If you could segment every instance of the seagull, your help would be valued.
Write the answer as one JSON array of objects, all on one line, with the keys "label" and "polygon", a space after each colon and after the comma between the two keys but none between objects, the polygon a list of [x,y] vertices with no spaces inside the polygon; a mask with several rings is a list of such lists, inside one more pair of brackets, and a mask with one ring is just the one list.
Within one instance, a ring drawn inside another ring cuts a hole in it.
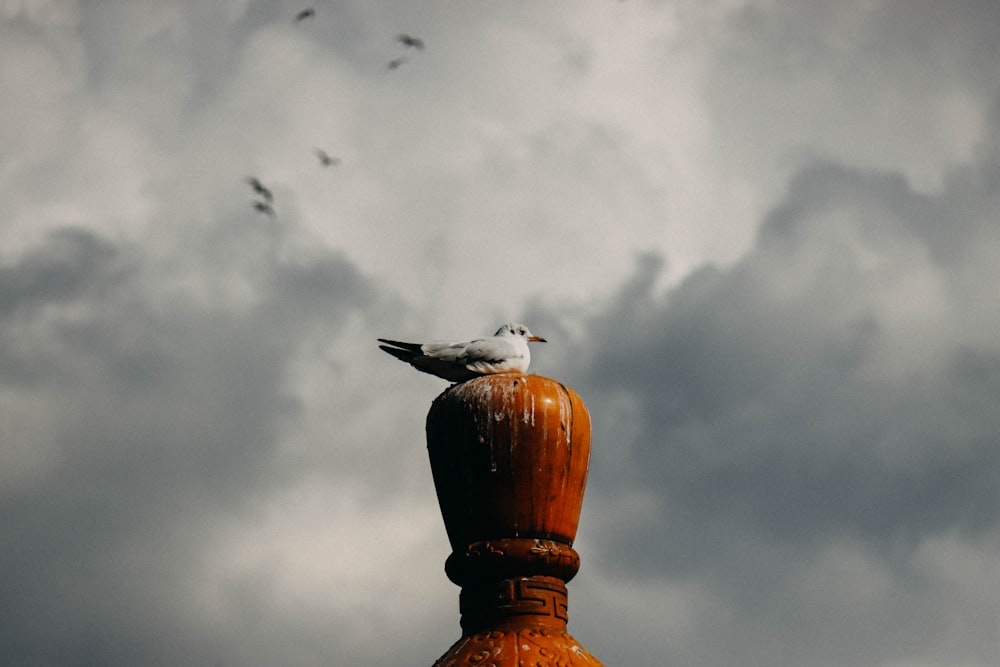
[{"label": "seagull", "polygon": [[322,166],[327,167],[340,164],[341,160],[339,158],[331,156],[325,151],[317,148],[315,152]]},{"label": "seagull", "polygon": [[262,213],[271,217],[275,217],[275,211],[273,207],[270,203],[264,201],[254,200],[251,205],[254,209]]},{"label": "seagull", "polygon": [[527,342],[546,342],[544,338],[532,334],[524,324],[510,323],[500,327],[492,337],[482,338],[461,342],[433,341],[425,343],[409,343],[379,338],[381,349],[419,370],[453,382],[462,382],[484,375],[508,373],[525,374],[530,363],[530,353]]},{"label": "seagull", "polygon": [[254,177],[248,177],[246,181],[256,193],[265,199],[267,203],[273,202],[273,195],[271,191],[261,183],[261,181]]},{"label": "seagull", "polygon": [[315,17],[315,9],[310,7],[301,11],[296,14],[295,18],[295,22],[299,23],[309,18]]},{"label": "seagull", "polygon": [[392,70],[398,69],[402,65],[409,61],[405,56],[400,56],[388,62],[387,69]]},{"label": "seagull", "polygon": [[425,47],[423,40],[404,33],[397,36],[397,40],[405,46],[403,47],[411,47],[422,51]]}]

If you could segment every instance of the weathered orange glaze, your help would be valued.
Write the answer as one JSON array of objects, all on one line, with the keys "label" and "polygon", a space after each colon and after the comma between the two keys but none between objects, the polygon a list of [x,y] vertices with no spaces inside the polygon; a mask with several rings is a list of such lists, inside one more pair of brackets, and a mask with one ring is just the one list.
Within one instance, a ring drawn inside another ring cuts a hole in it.
[{"label": "weathered orange glaze", "polygon": [[567,631],[567,595],[565,585],[579,570],[579,554],[571,547],[576,536],[590,455],[590,416],[579,395],[561,383],[536,375],[491,375],[454,385],[435,399],[427,418],[428,448],[437,495],[453,552],[446,562],[447,576],[462,587],[460,602],[463,636],[435,663],[435,667],[456,667],[460,665],[602,667]]},{"label": "weathered orange glaze", "polygon": [[468,667],[472,666],[493,667],[603,667],[602,663],[585,649],[563,628],[524,625],[515,623],[468,634],[451,647],[448,652],[435,662],[433,667]]},{"label": "weathered orange glaze", "polygon": [[557,540],[572,545],[576,535],[589,462],[590,446],[590,416],[581,398],[564,384],[536,375],[491,375],[453,386],[435,399],[427,419],[428,447],[438,498],[452,547],[456,551],[476,541],[507,537],[522,537]]}]

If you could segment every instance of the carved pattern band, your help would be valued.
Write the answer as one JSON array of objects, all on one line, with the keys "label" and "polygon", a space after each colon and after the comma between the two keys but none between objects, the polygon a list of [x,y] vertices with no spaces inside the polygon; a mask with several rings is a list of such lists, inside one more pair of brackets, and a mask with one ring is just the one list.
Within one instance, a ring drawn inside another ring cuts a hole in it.
[{"label": "carved pattern band", "polygon": [[454,582],[463,586],[470,582],[514,577],[539,576],[555,577],[567,583],[578,572],[580,565],[580,555],[568,544],[545,539],[521,538],[506,538],[489,540],[472,543],[462,552],[455,551],[446,561],[445,568],[448,577]]},{"label": "carved pattern band", "polygon": [[485,627],[492,627],[506,620],[523,620],[529,616],[532,623],[565,627],[567,620],[567,590],[564,584],[556,578],[538,576],[502,580],[463,588],[460,597],[460,607],[463,629],[468,632]]},{"label": "carved pattern band", "polygon": [[539,627],[506,630],[489,630],[464,636],[434,663],[434,667],[495,667],[519,665],[531,665],[535,667],[603,667],[601,663],[581,646],[571,635],[560,629]]}]

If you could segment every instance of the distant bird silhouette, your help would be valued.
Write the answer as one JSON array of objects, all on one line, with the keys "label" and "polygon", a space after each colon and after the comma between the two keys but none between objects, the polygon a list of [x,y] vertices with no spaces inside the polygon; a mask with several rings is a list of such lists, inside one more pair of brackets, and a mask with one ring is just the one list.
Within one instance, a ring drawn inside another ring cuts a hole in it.
[{"label": "distant bird silhouette", "polygon": [[422,51],[425,47],[424,42],[420,39],[409,35],[405,33],[398,35],[397,40],[405,46],[403,47],[408,47],[415,48]]},{"label": "distant bird silhouette", "polygon": [[338,165],[342,162],[339,158],[331,156],[323,150],[316,148],[315,152],[322,166],[327,167]]},{"label": "distant bird silhouette", "polygon": [[316,14],[315,9],[310,7],[301,11],[296,14],[295,18],[295,22],[299,23],[307,19],[315,17]]},{"label": "distant bird silhouette", "polygon": [[249,177],[245,180],[252,188],[254,192],[261,196],[269,204],[273,202],[273,193],[261,183],[261,181],[254,177]]},{"label": "distant bird silhouette", "polygon": [[251,205],[254,209],[262,213],[271,217],[275,217],[275,211],[273,207],[270,203],[264,201],[254,200]]},{"label": "distant bird silhouette", "polygon": [[409,60],[404,56],[400,56],[390,61],[387,65],[387,69],[392,70],[397,69]]}]

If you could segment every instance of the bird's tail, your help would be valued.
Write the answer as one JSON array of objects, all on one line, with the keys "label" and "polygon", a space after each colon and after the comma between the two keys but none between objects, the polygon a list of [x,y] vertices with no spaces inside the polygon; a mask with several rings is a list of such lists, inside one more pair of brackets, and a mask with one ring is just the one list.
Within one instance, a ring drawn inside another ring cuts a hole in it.
[{"label": "bird's tail", "polygon": [[379,346],[379,348],[390,354],[400,360],[409,363],[416,357],[422,355],[421,344],[409,343],[379,338],[378,341],[385,344]]}]

